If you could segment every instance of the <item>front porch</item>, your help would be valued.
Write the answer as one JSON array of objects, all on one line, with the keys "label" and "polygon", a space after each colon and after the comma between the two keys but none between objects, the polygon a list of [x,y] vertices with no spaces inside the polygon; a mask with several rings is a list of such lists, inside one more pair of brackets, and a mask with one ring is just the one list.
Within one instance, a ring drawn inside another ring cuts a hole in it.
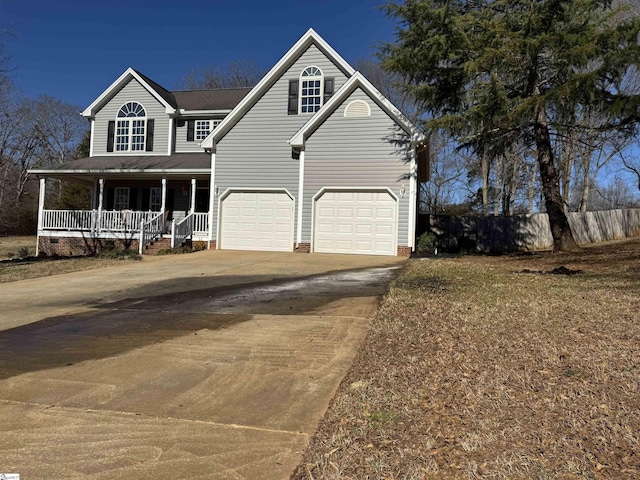
[{"label": "front porch", "polygon": [[73,255],[94,253],[97,249],[113,246],[120,248],[137,249],[141,255],[149,245],[161,239],[167,239],[167,248],[179,247],[188,241],[195,242],[206,242],[209,238],[209,214],[205,212],[191,212],[181,219],[165,220],[165,214],[152,211],[113,210],[109,211],[93,209],[95,210],[41,210],[41,225],[38,230],[38,253],[50,255]]},{"label": "front porch", "polygon": [[147,176],[140,178],[102,177],[94,178],[92,183],[84,181],[91,186],[91,209],[75,210],[44,209],[47,184],[45,178],[40,178],[40,197],[38,223],[38,238],[37,253],[48,255],[75,255],[90,254],[107,247],[134,249],[141,254],[146,253],[150,245],[161,241],[164,248],[178,247],[188,242],[208,241],[210,237],[209,218],[209,178],[164,178],[152,180]]}]

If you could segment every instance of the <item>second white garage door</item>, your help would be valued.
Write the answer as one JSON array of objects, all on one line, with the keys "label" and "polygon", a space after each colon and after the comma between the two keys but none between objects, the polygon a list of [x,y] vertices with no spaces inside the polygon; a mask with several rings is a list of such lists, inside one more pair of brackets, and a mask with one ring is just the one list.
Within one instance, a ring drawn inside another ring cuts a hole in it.
[{"label": "second white garage door", "polygon": [[314,251],[321,253],[340,253],[386,255],[396,255],[397,215],[397,203],[388,191],[354,191],[337,190],[324,192],[315,202],[314,237]]},{"label": "second white garage door", "polygon": [[221,205],[220,238],[220,248],[225,249],[265,251],[293,251],[293,233],[294,203],[292,198],[284,192],[262,192],[248,191],[246,192],[232,192],[223,199]]}]

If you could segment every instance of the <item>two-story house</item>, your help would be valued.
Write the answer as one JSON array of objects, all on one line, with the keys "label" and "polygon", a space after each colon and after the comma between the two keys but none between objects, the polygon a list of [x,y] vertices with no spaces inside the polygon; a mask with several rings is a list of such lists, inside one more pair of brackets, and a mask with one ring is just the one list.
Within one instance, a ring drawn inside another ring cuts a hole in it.
[{"label": "two-story house", "polygon": [[[174,247],[186,241],[206,241],[209,248],[248,250],[321,252],[393,255],[410,253],[414,247],[417,192],[416,149],[425,139],[388,100],[313,30],[306,32],[254,88],[170,92],[137,71],[129,68],[82,113],[91,123],[90,157],[31,172],[41,178],[38,229],[38,250],[49,255],[82,254],[109,243],[138,248],[142,253],[147,245],[166,237]],[[92,209],[83,211],[44,210],[46,178],[56,178],[92,186]]]}]

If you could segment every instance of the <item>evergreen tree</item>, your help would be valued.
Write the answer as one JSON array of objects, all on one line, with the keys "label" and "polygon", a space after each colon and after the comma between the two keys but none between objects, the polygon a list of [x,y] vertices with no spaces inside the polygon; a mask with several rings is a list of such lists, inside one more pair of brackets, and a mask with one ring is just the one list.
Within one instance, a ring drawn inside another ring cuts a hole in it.
[{"label": "evergreen tree", "polygon": [[607,0],[407,0],[402,4],[387,4],[387,15],[399,21],[396,42],[384,46],[382,51],[386,67],[408,79],[407,87],[418,99],[425,114],[427,128],[445,130],[479,155],[502,156],[515,141],[535,148],[543,193],[554,241],[554,250],[572,250],[577,248],[565,216],[552,143],[553,136],[567,127],[563,119],[581,109],[597,112],[607,119],[600,127],[634,135],[640,119],[640,95],[624,89],[625,81],[640,62],[640,17],[628,13],[624,6],[614,6]]}]

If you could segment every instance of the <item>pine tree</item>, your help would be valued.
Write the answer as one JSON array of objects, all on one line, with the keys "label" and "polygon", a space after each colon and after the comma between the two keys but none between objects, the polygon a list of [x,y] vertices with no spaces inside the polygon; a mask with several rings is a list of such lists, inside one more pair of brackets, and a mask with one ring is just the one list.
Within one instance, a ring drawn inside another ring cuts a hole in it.
[{"label": "pine tree", "polygon": [[406,86],[421,103],[427,128],[444,130],[480,155],[503,156],[515,139],[535,148],[544,198],[556,251],[577,249],[564,210],[551,140],[562,128],[567,115],[581,109],[599,112],[607,121],[600,127],[634,135],[640,119],[640,95],[624,90],[624,82],[640,63],[640,17],[626,13],[624,5],[615,7],[606,0],[407,0],[402,4],[389,4],[385,7],[388,15],[399,22],[396,42],[384,46],[382,50],[386,68],[403,76],[407,81]]}]

